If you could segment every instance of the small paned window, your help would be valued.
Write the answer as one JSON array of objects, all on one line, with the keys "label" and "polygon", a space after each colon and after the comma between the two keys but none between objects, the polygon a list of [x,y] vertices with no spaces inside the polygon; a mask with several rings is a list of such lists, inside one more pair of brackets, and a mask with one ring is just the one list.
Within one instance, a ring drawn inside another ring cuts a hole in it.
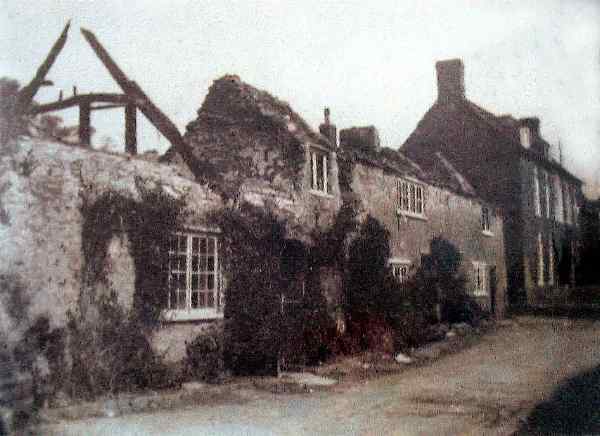
[{"label": "small paned window", "polygon": [[317,191],[328,193],[330,192],[328,177],[329,167],[328,157],[327,153],[314,150],[310,150],[311,176],[311,189]]},{"label": "small paned window", "polygon": [[168,253],[167,309],[173,313],[184,312],[192,315],[196,314],[200,317],[204,314],[222,309],[221,305],[218,242],[217,236],[211,234],[189,233],[178,233],[171,235]]},{"label": "small paned window", "polygon": [[482,262],[473,262],[474,273],[473,278],[474,281],[473,286],[475,296],[489,296],[489,284],[488,269],[488,265]]},{"label": "small paned window", "polygon": [[481,218],[482,230],[489,233],[491,231],[490,228],[491,219],[490,210],[489,208],[484,206],[481,210],[482,213]]},{"label": "small paned window", "polygon": [[422,185],[412,182],[404,180],[399,180],[397,183],[398,202],[398,207],[401,212],[403,212],[415,215],[424,215],[425,211],[425,205],[424,188]]},{"label": "small paned window", "polygon": [[396,280],[400,283],[405,283],[407,280],[409,275],[410,263],[406,262],[400,263],[392,263],[391,266],[392,274]]}]

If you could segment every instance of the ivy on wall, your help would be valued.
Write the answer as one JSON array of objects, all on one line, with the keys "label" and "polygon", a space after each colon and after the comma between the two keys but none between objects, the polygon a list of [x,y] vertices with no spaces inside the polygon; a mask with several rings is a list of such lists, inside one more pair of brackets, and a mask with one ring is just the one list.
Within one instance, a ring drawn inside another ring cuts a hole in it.
[{"label": "ivy on wall", "polygon": [[[83,217],[82,234],[82,249],[84,258],[83,279],[83,293],[91,292],[90,298],[94,299],[93,290],[96,284],[106,284],[105,268],[109,243],[113,237],[128,237],[135,270],[134,310],[144,324],[150,325],[156,322],[165,303],[164,292],[167,276],[165,269],[164,258],[172,232],[182,226],[187,215],[185,195],[179,198],[174,198],[166,192],[160,184],[150,187],[141,177],[136,177],[135,184],[138,194],[138,200],[113,190],[106,191],[91,202],[86,194],[82,196],[81,212]],[[83,305],[82,310],[85,311],[86,298],[81,301]]]}]

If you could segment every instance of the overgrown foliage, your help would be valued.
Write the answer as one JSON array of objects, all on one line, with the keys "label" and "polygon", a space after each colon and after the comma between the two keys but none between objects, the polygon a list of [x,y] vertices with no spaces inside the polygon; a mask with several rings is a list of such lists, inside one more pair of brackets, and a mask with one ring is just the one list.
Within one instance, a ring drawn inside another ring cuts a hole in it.
[{"label": "overgrown foliage", "polygon": [[378,220],[369,215],[360,228],[357,236],[352,242],[349,249],[348,268],[345,290],[347,308],[350,315],[353,319],[385,315],[390,299],[385,285],[386,277],[390,274],[387,262],[390,253],[389,232]]},{"label": "overgrown foliage", "polygon": [[205,381],[210,383],[218,381],[223,373],[224,368],[223,353],[224,347],[222,334],[217,328],[213,327],[197,336],[192,342],[186,344],[186,368],[187,376],[192,379]]},{"label": "overgrown foliage", "polygon": [[82,231],[82,246],[85,264],[84,271],[84,293],[92,291],[95,284],[107,281],[104,275],[108,246],[113,237],[128,237],[135,268],[135,276],[134,313],[145,326],[155,324],[165,304],[164,290],[166,286],[167,273],[165,269],[164,258],[172,232],[183,224],[186,214],[186,197],[175,198],[165,192],[160,184],[150,187],[139,177],[135,179],[139,200],[121,193],[109,190],[103,193],[94,201],[90,201],[84,196],[81,210],[84,220]]},{"label": "overgrown foliage", "polygon": [[342,272],[346,267],[350,239],[358,229],[357,210],[359,205],[357,200],[348,200],[343,202],[342,206],[336,215],[332,225],[324,230],[316,229],[313,235],[314,244],[311,248],[309,259],[312,268],[317,268],[324,266],[335,266]]},{"label": "overgrown foliage", "polygon": [[236,373],[276,373],[278,356],[281,345],[281,291],[283,280],[280,265],[287,232],[287,223],[276,216],[272,210],[260,208],[243,202],[238,209],[231,208],[225,209],[214,215],[223,233],[223,258],[226,263],[224,269],[230,273],[225,312],[226,364]]},{"label": "overgrown foliage", "polygon": [[149,388],[161,388],[173,386],[177,381],[175,376],[152,349],[144,329],[135,313],[125,310],[119,303],[115,292],[100,296],[96,304],[98,314],[94,317],[85,317],[80,313],[69,312],[67,330],[70,341],[69,346],[71,365],[69,392],[72,397],[91,399],[103,394]]},{"label": "overgrown foliage", "polygon": [[[74,135],[77,130],[77,126],[63,126],[63,119],[54,115],[47,115],[35,116],[19,111],[18,104],[18,99],[19,91],[21,87],[18,81],[4,77],[0,79],[0,145],[4,145],[10,140],[15,139],[21,136],[31,136],[39,138],[57,140],[62,141],[66,138]],[[37,104],[33,101],[32,105]]]}]

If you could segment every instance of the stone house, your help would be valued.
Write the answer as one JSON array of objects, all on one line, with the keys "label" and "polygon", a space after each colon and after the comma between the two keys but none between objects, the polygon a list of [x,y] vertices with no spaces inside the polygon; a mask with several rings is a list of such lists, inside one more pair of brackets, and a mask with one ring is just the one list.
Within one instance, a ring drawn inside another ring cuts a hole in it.
[{"label": "stone house", "polygon": [[436,63],[438,87],[438,99],[425,114],[401,148],[404,153],[419,164],[426,164],[439,151],[465,177],[474,189],[477,196],[501,209],[504,217],[504,243],[508,274],[509,302],[514,305],[533,303],[549,288],[574,284],[578,234],[578,211],[583,198],[581,187],[583,182],[568,171],[552,156],[550,144],[541,137],[538,118],[515,119],[510,115],[497,116],[468,100],[465,93],[464,68],[462,60],[454,59]]},{"label": "stone house", "polygon": [[[36,77],[20,94],[20,111],[29,116],[76,106],[80,108],[79,147],[50,140],[20,139],[3,145],[0,155],[0,240],[2,244],[0,279],[19,282],[25,290],[26,316],[48,315],[53,328],[66,325],[68,311],[82,310],[98,294],[114,291],[125,307],[131,307],[139,295],[140,276],[148,272],[137,265],[131,241],[123,231],[123,220],[99,220],[90,230],[84,210],[108,195],[107,212],[111,212],[110,198],[114,195],[139,203],[148,189],[160,188],[170,198],[185,200],[186,218],[169,236],[169,246],[148,255],[163,267],[166,278],[160,322],[151,339],[154,348],[169,361],[180,361],[185,355],[185,344],[213,325],[222,325],[227,288],[227,271],[223,271],[222,233],[210,215],[224,206],[245,202],[271,209],[289,222],[289,238],[309,245],[315,231],[329,227],[346,197],[359,198],[363,214],[370,213],[386,226],[392,235],[392,256],[389,260],[394,275],[403,281],[430,251],[431,241],[438,236],[452,243],[463,255],[463,270],[471,280],[473,297],[498,316],[503,316],[506,281],[503,244],[503,218],[488,199],[480,200],[474,187],[461,175],[446,154],[436,153],[416,164],[401,153],[380,147],[375,127],[342,130],[338,147],[336,127],[329,121],[329,113],[316,133],[288,104],[229,75],[214,81],[197,115],[183,136],[134,81],[130,81],[91,32],[81,31],[124,94],[84,93],[43,105],[31,105],[35,93],[66,40],[68,23]],[[125,107],[125,154],[104,152],[91,148],[90,111],[108,108]],[[174,145],[157,161],[137,155],[136,114],[138,110]],[[317,271],[330,313],[336,314],[341,301],[341,277],[332,267]],[[27,326],[11,315],[4,294],[0,308],[0,329],[9,341],[17,338]],[[89,239],[95,231],[110,235],[100,259],[89,258]],[[90,283],[87,278],[90,268],[103,279]]]},{"label": "stone house", "polygon": [[362,210],[379,220],[390,232],[391,255],[389,262],[393,273],[400,282],[404,281],[420,267],[424,257],[431,255],[435,239],[441,239],[452,245],[461,256],[462,260],[460,270],[467,279],[467,288],[473,298],[484,308],[498,317],[503,317],[505,306],[506,276],[503,241],[503,218],[497,208],[479,199],[470,185],[439,152],[433,155],[426,166],[417,165],[400,152],[380,146],[376,129],[372,127],[344,129],[340,131],[340,161],[345,173],[342,189],[360,199]]}]

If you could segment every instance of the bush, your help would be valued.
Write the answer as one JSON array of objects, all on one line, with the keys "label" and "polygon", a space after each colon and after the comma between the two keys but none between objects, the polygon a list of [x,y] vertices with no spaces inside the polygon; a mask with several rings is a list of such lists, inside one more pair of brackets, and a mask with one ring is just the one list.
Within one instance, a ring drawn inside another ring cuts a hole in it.
[{"label": "bush", "polygon": [[22,339],[17,343],[13,351],[15,361],[19,363],[20,368],[32,375],[34,407],[41,407],[47,399],[52,398],[63,386],[67,373],[65,358],[65,333],[63,329],[51,329],[49,319],[44,316],[39,316],[25,332]]},{"label": "bush", "polygon": [[257,207],[244,202],[238,209],[225,209],[215,214],[215,219],[223,232],[223,247],[226,271],[230,274],[225,307],[225,336],[226,350],[224,358],[228,368],[238,375],[257,374],[275,375],[277,371],[277,363],[281,349],[283,317],[281,311],[281,291],[284,285],[281,262],[287,228],[286,221],[278,218],[272,210]]},{"label": "bush", "polygon": [[146,329],[130,314],[126,313],[117,300],[116,293],[100,297],[97,306],[98,314],[84,319],[81,315],[69,314],[68,331],[70,339],[69,350],[72,363],[70,394],[75,397],[81,397],[91,399],[103,394],[149,388],[163,388],[173,386],[176,382],[174,376],[159,356],[155,354],[146,336]]},{"label": "bush", "polygon": [[216,329],[212,329],[207,332],[199,335],[191,342],[186,344],[186,373],[193,379],[200,380],[212,383],[218,381],[223,372],[224,367],[223,360],[223,340],[222,333]]}]

